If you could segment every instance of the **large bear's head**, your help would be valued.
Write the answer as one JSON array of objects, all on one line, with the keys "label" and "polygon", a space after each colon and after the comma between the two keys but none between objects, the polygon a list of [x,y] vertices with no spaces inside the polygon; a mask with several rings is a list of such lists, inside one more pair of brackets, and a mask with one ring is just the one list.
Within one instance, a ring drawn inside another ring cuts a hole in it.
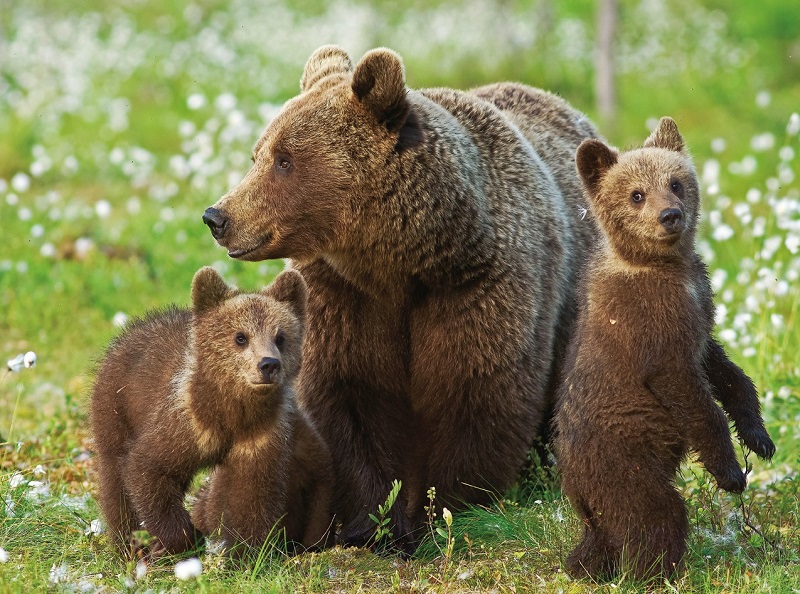
[{"label": "large bear's head", "polygon": [[335,46],[323,46],[307,62],[301,80],[301,94],[288,102],[266,129],[253,149],[253,166],[241,183],[205,212],[203,219],[219,243],[226,248],[231,257],[253,261],[277,258],[311,259],[325,253],[347,248],[347,231],[357,222],[365,196],[376,196],[375,183],[387,162],[400,151],[420,141],[421,133],[407,101],[404,70],[401,58],[391,50],[380,48],[368,52],[354,68],[348,53]]},{"label": "large bear's head", "polygon": [[283,386],[295,378],[299,371],[304,334],[307,293],[305,281],[298,272],[291,270],[284,271],[268,286],[256,293],[244,293],[226,283],[212,267],[203,267],[195,274],[192,284],[192,314],[193,370],[196,378],[218,386],[233,398],[240,394],[246,396],[254,391],[269,393],[276,386]]},{"label": "large bear's head", "polygon": [[700,201],[697,176],[692,162],[676,124],[671,118],[663,117],[641,148],[620,153],[596,139],[586,140],[577,149],[576,162],[592,212],[600,223],[610,244],[621,257],[634,262],[645,262],[655,258],[667,257],[677,249],[693,248]]}]

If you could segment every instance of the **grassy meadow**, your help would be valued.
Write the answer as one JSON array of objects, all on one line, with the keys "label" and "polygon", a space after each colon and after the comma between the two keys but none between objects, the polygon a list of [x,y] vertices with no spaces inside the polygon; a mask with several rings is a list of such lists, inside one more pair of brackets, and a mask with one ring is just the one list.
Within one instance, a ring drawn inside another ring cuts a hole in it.
[{"label": "grassy meadow", "polygon": [[249,166],[251,146],[284,101],[295,94],[305,58],[321,43],[339,43],[356,58],[372,46],[387,45],[404,55],[409,86],[470,86],[508,78],[552,90],[594,119],[593,60],[595,2],[588,0],[335,1],[307,0],[123,0],[111,3],[94,0],[0,0],[0,355],[4,361],[34,350],[36,366],[0,373],[0,593],[53,589],[76,592],[144,591],[543,592],[800,592],[800,244],[800,11],[784,0],[732,4],[723,0],[620,0],[621,19],[617,35],[618,117],[601,130],[610,142],[624,148],[641,142],[662,114],[675,118],[695,158],[705,195],[699,249],[710,268],[717,297],[718,334],[731,356],[759,386],[767,426],[779,450],[770,464],[739,448],[743,464],[750,468],[748,488],[741,497],[720,492],[700,465],[687,463],[680,479],[692,525],[685,571],[671,583],[643,585],[625,579],[605,584],[569,580],[560,566],[582,529],[554,478],[533,465],[495,506],[456,513],[451,523],[431,517],[428,537],[411,560],[341,548],[291,558],[267,548],[250,561],[233,565],[211,549],[201,556],[201,575],[180,581],[169,562],[139,569],[115,555],[99,520],[85,405],[95,361],[126,319],[171,302],[188,304],[190,279],[201,265],[214,265],[228,281],[250,289],[269,283],[283,262],[243,263],[229,260],[201,222],[201,212],[241,178]]}]

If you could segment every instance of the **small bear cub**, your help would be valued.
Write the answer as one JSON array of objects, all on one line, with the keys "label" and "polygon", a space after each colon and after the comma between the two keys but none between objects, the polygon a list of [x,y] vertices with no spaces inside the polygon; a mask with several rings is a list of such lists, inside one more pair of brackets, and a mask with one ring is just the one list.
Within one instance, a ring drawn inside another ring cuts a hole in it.
[{"label": "small bear cub", "polygon": [[555,449],[565,493],[584,524],[584,538],[566,560],[571,575],[604,579],[628,570],[639,579],[673,575],[685,551],[688,525],[684,503],[673,483],[681,462],[692,449],[723,490],[739,493],[747,484],[733,449],[727,417],[713,399],[717,398],[733,420],[742,440],[761,457],[770,458],[775,449],[764,427],[754,386],[712,337],[714,314],[713,295],[705,265],[693,249],[700,201],[697,174],[674,120],[663,117],[642,148],[620,153],[596,139],[584,141],[577,150],[576,163],[592,212],[601,227],[601,240],[586,269],[577,323],[568,351],[558,395],[555,419]]},{"label": "small bear cub", "polygon": [[[178,554],[199,546],[203,536],[222,526],[226,547],[243,541],[258,546],[280,520],[291,529],[290,538],[309,546],[325,544],[332,519],[328,512],[331,485],[330,454],[317,433],[295,403],[292,383],[300,368],[307,292],[302,275],[292,270],[281,273],[271,285],[256,293],[243,293],[227,285],[211,267],[203,267],[194,275],[191,292],[192,310],[172,307],[154,312],[129,324],[108,348],[98,371],[92,394],[91,415],[99,480],[99,502],[108,527],[122,550],[150,555]],[[217,465],[217,471],[201,497],[201,508],[220,514],[213,519],[208,511],[195,525],[184,506],[184,497],[196,472]],[[145,529],[155,541],[148,544],[135,541],[133,531]],[[246,459],[247,473],[240,468]]]}]

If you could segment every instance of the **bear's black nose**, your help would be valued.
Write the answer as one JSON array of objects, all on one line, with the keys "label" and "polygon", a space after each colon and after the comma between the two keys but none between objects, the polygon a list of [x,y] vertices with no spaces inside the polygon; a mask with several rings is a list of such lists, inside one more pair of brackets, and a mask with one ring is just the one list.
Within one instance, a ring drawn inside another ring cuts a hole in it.
[{"label": "bear's black nose", "polygon": [[208,226],[214,238],[219,239],[223,236],[228,225],[228,220],[226,216],[221,213],[218,209],[213,208],[209,208],[205,210],[202,218],[203,222]]},{"label": "bear's black nose", "polygon": [[678,230],[682,221],[683,216],[681,210],[677,208],[667,208],[662,210],[659,216],[659,223],[669,232],[674,232]]},{"label": "bear's black nose", "polygon": [[278,374],[281,368],[281,364],[278,359],[270,357],[265,357],[258,363],[258,367],[262,374],[264,381],[269,384],[274,383],[277,379]]}]

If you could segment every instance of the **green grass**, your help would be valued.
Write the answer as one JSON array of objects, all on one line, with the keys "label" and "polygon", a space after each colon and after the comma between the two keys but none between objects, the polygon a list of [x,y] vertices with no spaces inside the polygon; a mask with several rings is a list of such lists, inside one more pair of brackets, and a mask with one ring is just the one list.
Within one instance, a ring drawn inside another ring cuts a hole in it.
[{"label": "green grass", "polygon": [[[245,173],[252,145],[279,104],[296,93],[304,59],[321,43],[340,42],[356,57],[371,46],[388,45],[404,55],[409,85],[466,87],[510,78],[552,90],[594,118],[591,53],[595,2],[538,0],[390,3],[338,5],[312,0],[297,3],[213,0],[109,3],[0,0],[0,217],[5,232],[0,254],[0,354],[7,359],[32,349],[40,357],[35,368],[0,375],[0,546],[9,556],[0,566],[0,592],[44,590],[313,591],[501,591],[585,592],[640,591],[649,587],[626,580],[605,584],[572,581],[562,572],[561,563],[580,535],[580,525],[559,490],[558,480],[533,467],[496,505],[456,513],[451,527],[435,517],[417,554],[409,560],[348,548],[290,558],[269,549],[256,559],[235,565],[210,552],[203,555],[204,572],[196,581],[177,582],[169,562],[152,568],[134,584],[135,567],[117,558],[104,535],[90,530],[99,515],[85,411],[92,370],[107,341],[116,333],[115,314],[137,315],[170,302],[188,304],[190,279],[199,266],[214,264],[229,281],[250,289],[268,283],[284,264],[230,262],[199,220],[202,212]],[[666,114],[675,118],[692,151],[706,190],[700,248],[714,276],[720,310],[718,331],[732,357],[753,377],[763,398],[765,421],[779,449],[770,465],[749,457],[751,483],[742,497],[720,493],[700,466],[687,464],[681,482],[692,526],[685,570],[672,584],[648,586],[666,592],[788,592],[800,590],[800,534],[798,529],[800,409],[800,289],[800,181],[800,138],[788,122],[800,108],[799,13],[782,0],[732,4],[718,0],[668,0],[662,13],[657,4],[620,0],[618,120],[602,131],[617,146],[635,146],[648,134],[647,122]]]}]

